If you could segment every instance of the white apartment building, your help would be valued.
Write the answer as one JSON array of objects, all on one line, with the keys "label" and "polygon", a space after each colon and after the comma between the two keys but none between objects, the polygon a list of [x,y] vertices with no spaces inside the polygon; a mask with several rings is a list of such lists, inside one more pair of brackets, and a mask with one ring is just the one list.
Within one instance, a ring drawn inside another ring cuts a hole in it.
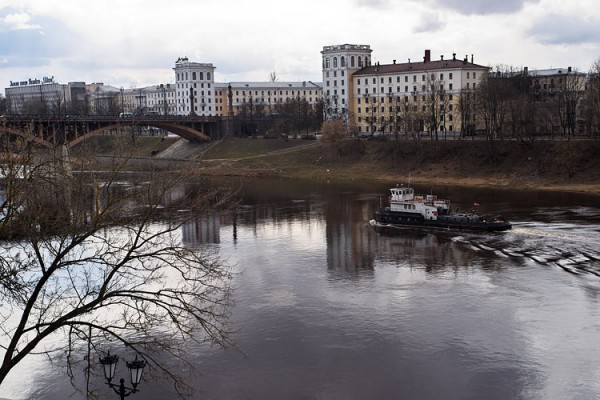
[{"label": "white apartment building", "polygon": [[371,65],[371,46],[359,44],[341,44],[343,45],[325,46],[321,52],[322,58],[323,82],[323,95],[325,119],[341,119],[346,122],[348,121],[348,115],[351,109],[352,97],[354,91],[352,85],[352,75],[357,71],[367,66]]},{"label": "white apartment building", "polygon": [[369,45],[344,44],[338,45],[324,46],[321,52],[322,56],[323,92],[324,107],[325,119],[341,119],[348,122],[348,115],[351,108],[351,101],[354,94],[352,76],[355,72],[363,68],[371,65],[371,49]]},{"label": "white apartment building", "polygon": [[272,114],[277,112],[278,107],[283,105],[289,100],[304,99],[310,106],[315,106],[322,99],[322,84],[309,81],[295,82],[277,82],[244,82],[216,83],[215,86],[217,97],[217,115],[226,116],[228,112],[228,92],[230,86],[232,93],[232,110],[234,115],[249,111],[264,115]]},{"label": "white apartment building", "polygon": [[147,110],[162,116],[176,115],[176,89],[174,84],[160,84],[159,85],[149,86],[144,89],[144,93],[146,97],[146,104]]},{"label": "white apartment building", "polygon": [[186,56],[178,59],[175,64],[176,90],[176,115],[216,116],[216,112],[214,79],[214,73],[215,67],[210,63],[204,63],[190,62]]}]

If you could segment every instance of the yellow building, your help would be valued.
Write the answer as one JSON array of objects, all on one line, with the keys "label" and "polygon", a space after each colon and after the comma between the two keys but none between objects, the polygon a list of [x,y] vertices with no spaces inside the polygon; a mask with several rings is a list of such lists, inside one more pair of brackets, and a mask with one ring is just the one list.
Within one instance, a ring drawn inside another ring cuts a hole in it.
[{"label": "yellow building", "polygon": [[447,132],[461,131],[463,123],[460,113],[460,98],[463,93],[476,89],[481,80],[488,72],[489,68],[473,63],[473,58],[457,59],[455,54],[446,60],[442,55],[439,60],[431,60],[430,50],[425,50],[423,61],[415,62],[409,61],[405,63],[380,64],[368,65],[353,73],[351,78],[353,90],[350,107],[350,120],[355,122],[358,131],[371,133],[380,132],[385,133],[404,132],[443,131]]}]

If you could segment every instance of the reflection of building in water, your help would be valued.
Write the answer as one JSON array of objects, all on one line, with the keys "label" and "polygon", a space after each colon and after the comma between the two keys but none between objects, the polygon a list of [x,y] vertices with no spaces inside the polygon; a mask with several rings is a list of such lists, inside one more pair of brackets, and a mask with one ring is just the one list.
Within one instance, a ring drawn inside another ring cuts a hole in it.
[{"label": "reflection of building in water", "polygon": [[210,243],[220,243],[220,222],[219,215],[216,214],[203,217],[195,221],[183,225],[182,230],[183,237],[182,239],[184,244],[190,245],[194,245]]},{"label": "reflection of building in water", "polygon": [[169,189],[169,191],[164,195],[162,200],[164,206],[171,205],[186,197],[186,189],[184,185],[180,185]]},{"label": "reflection of building in water", "polygon": [[373,269],[374,253],[373,251],[376,246],[376,234],[365,221],[364,215],[372,215],[372,209],[368,203],[364,203],[359,205],[354,204],[328,210],[327,217],[326,231],[327,249],[327,261],[328,269],[333,270],[339,270],[354,271],[367,269],[368,270]]}]

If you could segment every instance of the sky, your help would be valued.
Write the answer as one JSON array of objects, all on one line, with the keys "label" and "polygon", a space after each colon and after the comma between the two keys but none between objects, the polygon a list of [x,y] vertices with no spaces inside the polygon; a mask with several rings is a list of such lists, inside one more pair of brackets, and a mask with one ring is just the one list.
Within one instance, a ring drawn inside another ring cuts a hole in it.
[{"label": "sky", "polygon": [[174,82],[173,64],[180,57],[188,57],[190,61],[214,64],[216,82],[267,81],[273,71],[279,81],[322,81],[320,52],[324,46],[349,43],[372,46],[372,62],[384,64],[422,60],[425,48],[431,50],[432,59],[472,56],[476,64],[493,67],[500,65],[531,69],[564,68],[570,66],[582,72],[588,72],[592,63],[600,58],[600,6],[597,0],[307,0],[300,1],[256,0],[0,0],[0,86],[6,88],[11,82],[53,76],[56,82],[65,83],[73,81],[96,82],[127,88]]}]

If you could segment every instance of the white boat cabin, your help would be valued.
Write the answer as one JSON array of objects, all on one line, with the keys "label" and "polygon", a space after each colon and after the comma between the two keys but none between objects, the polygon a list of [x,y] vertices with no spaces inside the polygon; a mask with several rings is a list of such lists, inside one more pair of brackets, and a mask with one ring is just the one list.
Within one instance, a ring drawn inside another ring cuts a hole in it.
[{"label": "white boat cabin", "polygon": [[450,202],[447,200],[438,199],[437,196],[431,195],[415,195],[413,187],[396,186],[390,189],[391,194],[389,199],[390,205],[390,211],[416,214],[420,214],[427,220],[438,220],[438,213],[446,214],[450,209]]}]

